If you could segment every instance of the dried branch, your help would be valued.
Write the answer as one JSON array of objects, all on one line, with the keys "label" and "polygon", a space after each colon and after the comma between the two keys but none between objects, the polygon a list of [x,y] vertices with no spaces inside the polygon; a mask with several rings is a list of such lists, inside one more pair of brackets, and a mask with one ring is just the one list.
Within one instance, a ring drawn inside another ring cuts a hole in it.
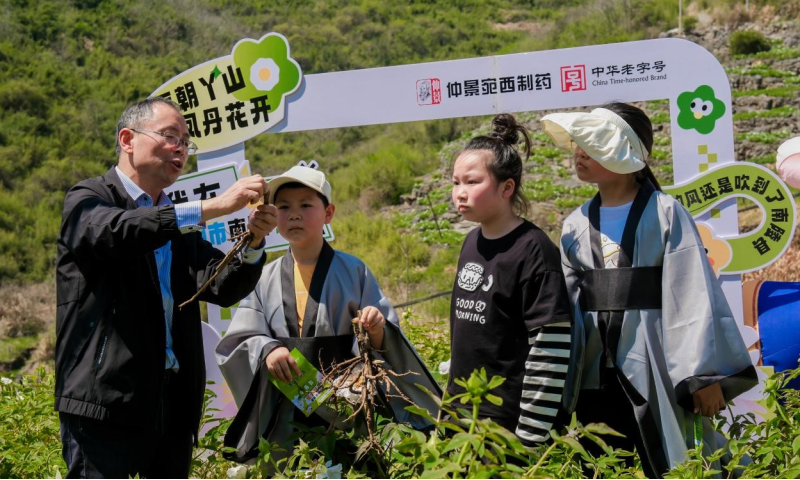
[{"label": "dried branch", "polygon": [[238,240],[234,246],[225,256],[219,264],[215,268],[214,273],[189,300],[184,302],[179,305],[179,310],[196,300],[211,284],[221,273],[234,257],[239,256],[253,239],[253,233],[248,229],[247,231],[238,235],[231,237],[232,240]]}]

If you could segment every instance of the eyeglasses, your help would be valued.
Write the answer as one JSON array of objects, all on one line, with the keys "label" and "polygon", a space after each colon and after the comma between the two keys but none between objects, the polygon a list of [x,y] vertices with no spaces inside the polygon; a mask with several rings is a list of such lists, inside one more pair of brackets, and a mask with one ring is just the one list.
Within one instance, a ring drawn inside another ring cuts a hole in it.
[{"label": "eyeglasses", "polygon": [[167,144],[172,146],[176,146],[180,143],[185,148],[188,155],[193,155],[197,152],[198,148],[194,142],[188,141],[182,139],[176,135],[169,133],[163,132],[144,129],[137,129],[131,128],[132,131],[139,133],[144,133],[144,132],[156,134],[164,138]]}]

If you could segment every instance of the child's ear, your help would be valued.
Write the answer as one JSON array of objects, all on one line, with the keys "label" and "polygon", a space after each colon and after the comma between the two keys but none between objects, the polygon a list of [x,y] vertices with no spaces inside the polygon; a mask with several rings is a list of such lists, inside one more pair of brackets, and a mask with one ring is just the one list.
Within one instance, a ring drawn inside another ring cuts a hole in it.
[{"label": "child's ear", "polygon": [[330,223],[333,217],[335,210],[335,205],[331,204],[329,204],[326,208],[325,210],[326,214],[325,219],[325,223],[328,224]]},{"label": "child's ear", "polygon": [[512,179],[508,179],[502,183],[502,190],[501,194],[503,198],[512,198],[515,188],[515,181]]}]

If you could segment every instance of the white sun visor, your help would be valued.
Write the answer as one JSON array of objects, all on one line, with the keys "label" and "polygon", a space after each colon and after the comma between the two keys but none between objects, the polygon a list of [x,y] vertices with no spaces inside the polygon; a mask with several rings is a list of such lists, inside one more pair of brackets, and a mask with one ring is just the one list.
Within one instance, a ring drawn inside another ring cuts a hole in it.
[{"label": "white sun visor", "polygon": [[609,110],[598,107],[591,112],[556,113],[547,115],[541,119],[543,129],[553,140],[557,147],[573,152],[576,145],[605,168],[615,173],[624,174],[636,172],[644,168],[647,155],[647,151],[634,131],[620,116]]}]

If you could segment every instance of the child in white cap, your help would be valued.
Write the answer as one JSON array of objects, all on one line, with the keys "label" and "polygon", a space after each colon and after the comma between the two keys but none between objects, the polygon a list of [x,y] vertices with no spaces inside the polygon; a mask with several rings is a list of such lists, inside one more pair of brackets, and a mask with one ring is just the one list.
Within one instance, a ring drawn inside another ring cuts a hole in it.
[{"label": "child in white cap", "polygon": [[[271,383],[267,375],[286,383],[301,374],[291,350],[296,347],[317,369],[329,368],[332,362],[341,362],[358,354],[358,345],[352,333],[352,319],[357,318],[368,331],[372,347],[381,351],[384,361],[397,373],[412,372],[416,375],[392,378],[400,390],[419,407],[427,409],[434,419],[439,414],[436,402],[415,385],[420,384],[432,392],[440,392],[439,387],[400,329],[399,318],[371,272],[362,261],[353,256],[333,249],[323,238],[323,228],[333,217],[335,209],[331,199],[331,187],[322,171],[297,165],[269,182],[269,200],[278,210],[278,230],[291,246],[284,256],[266,265],[256,288],[237,308],[229,329],[215,350],[221,370],[240,410],[226,436],[225,445],[237,448],[234,460],[245,461],[256,455],[260,437],[282,445],[291,454],[294,423],[326,427],[335,421],[335,412],[323,404],[307,417]],[[389,414],[417,428],[427,428],[431,424],[423,417],[404,410],[409,404],[401,398],[387,396],[382,392]]]},{"label": "child in white cap", "polygon": [[[646,162],[653,145],[652,123],[643,111],[625,103],[611,103],[587,113],[560,113],[544,116],[541,125],[559,147],[572,151],[578,179],[598,185],[598,194],[571,214],[565,221],[561,238],[562,264],[575,316],[576,331],[585,333],[585,348],[571,362],[581,383],[567,388],[578,389],[577,418],[583,423],[603,422],[627,437],[610,437],[605,440],[614,447],[638,451],[646,476],[659,477],[686,458],[686,451],[702,442],[705,454],[717,450],[716,436],[707,418],[718,413],[727,402],[756,385],[756,373],[720,285],[710,265],[693,220],[683,206],[661,190]],[[594,453],[603,453],[594,445]]]}]

